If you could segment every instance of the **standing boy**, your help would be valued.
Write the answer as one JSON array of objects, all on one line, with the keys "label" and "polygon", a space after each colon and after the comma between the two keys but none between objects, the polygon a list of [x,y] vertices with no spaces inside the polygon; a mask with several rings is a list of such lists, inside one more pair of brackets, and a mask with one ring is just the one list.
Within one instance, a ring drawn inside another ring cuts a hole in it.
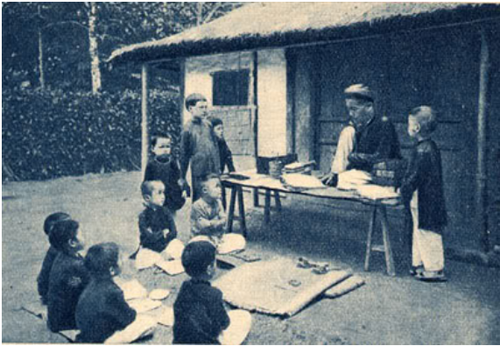
[{"label": "standing boy", "polygon": [[[173,332],[174,336],[173,344],[217,344],[224,343],[225,339],[243,341],[250,330],[251,317],[248,312],[234,314],[235,318],[230,317],[232,312],[228,314],[224,308],[222,291],[211,286],[210,281],[215,273],[215,262],[216,250],[212,243],[205,241],[194,241],[187,245],[182,255],[182,263],[186,272],[191,278],[183,283],[174,305],[174,321]],[[232,344],[236,344],[233,340]]]},{"label": "standing boy", "polygon": [[421,106],[412,110],[408,119],[408,134],[418,142],[412,152],[411,160],[400,190],[405,205],[410,208],[413,225],[412,248],[412,275],[416,275],[417,279],[425,281],[442,281],[446,279],[444,273],[444,254],[442,238],[442,232],[447,223],[447,218],[444,195],[440,152],[435,142],[430,138],[437,126],[436,113],[428,106]]},{"label": "standing boy", "polygon": [[[42,304],[47,304],[47,296],[49,285],[50,273],[54,262],[58,254],[56,248],[50,245],[48,250],[43,261],[41,270],[37,278],[37,284],[38,292],[40,296]],[[52,214],[47,217],[44,223],[44,231],[48,238],[50,233],[57,222],[70,219],[70,216],[66,213],[61,212],[57,212]]]},{"label": "standing boy", "polygon": [[151,148],[152,156],[148,163],[145,173],[144,181],[148,181],[159,180],[164,184],[166,192],[165,200],[163,205],[168,208],[173,215],[177,210],[181,209],[185,202],[185,199],[182,195],[182,190],[179,184],[180,174],[180,170],[178,161],[174,159],[171,153],[171,138],[165,134],[156,134],[151,141]]},{"label": "standing boy", "polygon": [[59,253],[56,258],[52,267],[50,274],[47,304],[48,309],[48,327],[53,332],[76,329],[75,314],[76,306],[81,293],[87,285],[90,279],[89,273],[85,267],[83,258],[79,253],[84,247],[83,238],[80,231],[78,222],[70,219],[57,222],[53,227],[49,235],[49,240],[51,244]]},{"label": "standing boy", "polygon": [[224,127],[223,123],[221,119],[217,117],[211,117],[210,121],[212,125],[214,134],[217,140],[218,144],[219,153],[220,161],[220,170],[223,174],[227,166],[228,172],[234,172],[235,170],[231,151],[226,142],[224,136]]},{"label": "standing boy", "polygon": [[185,106],[187,111],[191,113],[192,117],[185,125],[181,137],[181,155],[180,159],[181,171],[181,178],[179,182],[182,187],[186,189],[187,184],[185,179],[189,165],[191,165],[192,183],[192,201],[194,202],[199,199],[201,190],[200,184],[203,177],[209,174],[213,174],[220,175],[220,161],[217,143],[210,122],[206,119],[207,115],[207,100],[203,95],[197,94],[191,94],[186,99]]}]

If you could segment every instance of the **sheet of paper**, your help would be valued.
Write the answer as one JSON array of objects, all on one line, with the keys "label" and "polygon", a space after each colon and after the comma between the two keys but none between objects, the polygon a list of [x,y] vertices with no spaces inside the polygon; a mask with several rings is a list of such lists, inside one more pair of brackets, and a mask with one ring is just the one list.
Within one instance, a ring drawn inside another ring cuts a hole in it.
[{"label": "sheet of paper", "polygon": [[157,320],[159,324],[164,325],[162,326],[172,327],[174,323],[174,312],[172,307],[163,307],[165,308],[161,309],[161,313],[157,316]]},{"label": "sheet of paper", "polygon": [[293,188],[304,189],[317,189],[326,188],[326,186],[322,184],[321,180],[316,177],[309,175],[294,173],[290,174],[285,174],[281,177],[284,180],[285,184]]},{"label": "sheet of paper", "polygon": [[170,292],[169,290],[165,289],[155,289],[151,291],[148,297],[153,300],[163,300],[167,298],[169,296]]},{"label": "sheet of paper", "polygon": [[124,282],[116,281],[117,285],[123,290],[125,300],[130,300],[134,299],[145,298],[148,294],[147,290],[146,289],[138,280],[135,279],[130,281]]},{"label": "sheet of paper", "polygon": [[129,306],[133,309],[138,313],[142,313],[150,311],[158,308],[162,306],[162,304],[160,301],[154,300],[147,298],[143,298],[145,299],[136,299],[128,301]]},{"label": "sheet of paper", "polygon": [[164,271],[169,275],[175,276],[184,272],[184,268],[180,259],[177,260],[165,261],[164,260],[158,261],[155,265]]}]

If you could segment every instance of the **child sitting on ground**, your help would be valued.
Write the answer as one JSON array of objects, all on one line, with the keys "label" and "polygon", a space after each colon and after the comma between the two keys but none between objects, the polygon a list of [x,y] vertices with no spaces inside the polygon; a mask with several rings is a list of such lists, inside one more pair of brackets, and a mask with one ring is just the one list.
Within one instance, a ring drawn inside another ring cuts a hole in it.
[{"label": "child sitting on ground", "polygon": [[221,200],[221,183],[218,176],[210,174],[201,182],[201,198],[192,205],[191,214],[191,233],[192,239],[204,239],[210,241],[218,248],[218,253],[226,253],[244,249],[245,243],[243,236],[236,234],[225,234],[227,218]]},{"label": "child sitting on ground", "polygon": [[136,267],[139,269],[147,268],[155,264],[158,260],[165,259],[180,259],[184,247],[181,241],[177,239],[177,232],[174,220],[168,208],[164,207],[165,195],[165,188],[163,183],[158,180],[153,181],[146,181],[142,183],[141,190],[144,201],[145,208],[139,216],[140,248],[136,258]]},{"label": "child sitting on ground", "polygon": [[447,218],[444,195],[440,152],[435,142],[430,138],[437,125],[436,113],[429,107],[421,106],[412,110],[408,119],[408,134],[418,142],[413,150],[408,168],[400,190],[405,205],[410,209],[413,224],[412,241],[412,265],[411,274],[415,275],[417,279],[425,281],[442,281],[446,279],[444,273],[444,254],[442,238],[442,232],[447,223]]},{"label": "child sitting on ground", "polygon": [[49,329],[54,332],[66,330],[76,329],[75,314],[76,306],[81,293],[88,283],[90,279],[89,274],[85,267],[83,258],[79,253],[84,247],[83,238],[80,231],[78,222],[70,219],[60,221],[54,224],[49,234],[49,240],[51,245],[59,252],[53,264],[50,274],[49,287],[47,295],[48,325]]},{"label": "child sitting on ground", "polygon": [[102,243],[91,247],[88,251],[84,263],[92,278],[89,284],[82,293],[76,308],[76,321],[80,334],[76,337],[76,342],[83,343],[102,343],[112,336],[114,340],[123,343],[132,342],[135,335],[128,333],[131,325],[141,320],[140,315],[125,302],[123,291],[113,282],[113,278],[121,273],[119,249],[116,243]]},{"label": "child sitting on ground", "polygon": [[185,202],[182,189],[178,182],[180,178],[180,169],[178,161],[173,158],[171,154],[171,138],[165,134],[159,134],[152,137],[151,147],[152,156],[146,167],[144,181],[150,181],[159,180],[164,184],[166,192],[165,200],[163,206],[167,207],[173,216],[177,210],[181,209]]},{"label": "child sitting on ground", "polygon": [[[50,272],[52,268],[54,261],[58,254],[58,252],[54,247],[50,245],[48,250],[43,261],[41,270],[37,278],[37,286],[40,297],[42,304],[47,305],[47,295],[49,286],[49,282]],[[44,231],[48,238],[55,223],[64,220],[69,220],[70,216],[66,213],[61,212],[57,212],[50,215],[45,219],[44,226]]]},{"label": "child sitting on ground", "polygon": [[228,314],[224,308],[222,292],[218,289],[211,286],[210,281],[215,273],[215,262],[216,250],[212,243],[205,241],[193,241],[186,246],[182,256],[182,263],[186,272],[191,278],[183,283],[174,305],[173,344],[239,344],[244,340],[250,329],[251,321],[251,314],[238,310],[232,311]]},{"label": "child sitting on ground", "polygon": [[228,146],[224,138],[224,130],[223,123],[221,119],[217,117],[211,117],[210,119],[213,129],[214,134],[217,139],[220,159],[221,174],[222,172],[223,174],[227,166],[229,172],[234,172],[235,170],[231,151]]}]

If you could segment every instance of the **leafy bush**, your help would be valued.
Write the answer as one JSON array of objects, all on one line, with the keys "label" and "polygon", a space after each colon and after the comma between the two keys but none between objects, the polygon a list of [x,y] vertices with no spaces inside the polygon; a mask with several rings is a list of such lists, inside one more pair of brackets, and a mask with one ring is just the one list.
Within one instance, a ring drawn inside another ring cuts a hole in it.
[{"label": "leafy bush", "polygon": [[[2,140],[3,180],[43,180],[63,176],[139,169],[141,160],[141,94],[129,90],[119,93],[110,93],[104,92],[99,95],[77,92],[18,90],[3,90],[3,117]],[[159,131],[169,133],[173,139],[174,147],[178,142],[180,131],[180,118],[176,94],[152,89],[149,99],[150,119],[150,132]]]}]

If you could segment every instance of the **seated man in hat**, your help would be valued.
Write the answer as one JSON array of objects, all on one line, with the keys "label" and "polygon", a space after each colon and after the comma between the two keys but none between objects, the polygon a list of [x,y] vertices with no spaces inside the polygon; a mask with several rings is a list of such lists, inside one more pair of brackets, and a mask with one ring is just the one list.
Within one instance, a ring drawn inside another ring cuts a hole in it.
[{"label": "seated man in hat", "polygon": [[375,114],[374,105],[374,97],[372,91],[366,86],[362,84],[356,84],[345,89],[346,104],[349,114],[349,122],[340,134],[336,152],[332,164],[330,173],[324,176],[322,180],[325,185],[336,186],[338,179],[338,174],[348,170],[356,169],[362,171],[369,172],[376,161],[383,159],[397,159],[401,158],[399,141],[394,127],[391,121],[385,116],[380,116]]}]

